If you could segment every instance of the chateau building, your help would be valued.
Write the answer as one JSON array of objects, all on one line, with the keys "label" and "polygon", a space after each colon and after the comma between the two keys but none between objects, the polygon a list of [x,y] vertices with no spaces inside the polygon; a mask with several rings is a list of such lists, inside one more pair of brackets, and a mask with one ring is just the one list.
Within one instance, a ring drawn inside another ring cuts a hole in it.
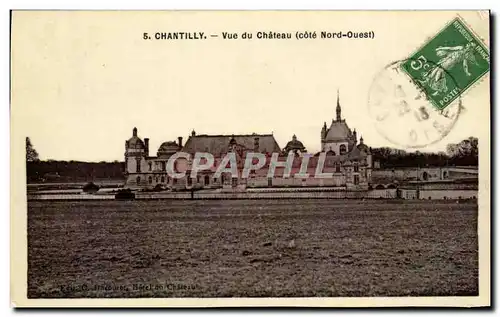
[{"label": "chateau building", "polygon": [[[132,137],[125,144],[126,187],[139,189],[159,187],[171,190],[212,189],[244,190],[248,188],[267,187],[333,187],[341,190],[366,191],[371,183],[372,161],[370,150],[361,136],[358,144],[356,129],[352,131],[342,117],[339,96],[337,96],[336,116],[327,129],[326,121],[321,130],[321,152],[313,154],[306,151],[305,147],[294,134],[284,148],[280,147],[272,134],[215,135],[197,134],[194,129],[184,145],[182,136],[176,141],[168,141],[161,144],[155,156],[149,156],[149,138],[139,139],[137,128],[133,128]],[[260,153],[265,155],[266,163],[262,168],[251,172],[249,177],[241,177],[246,153]],[[211,153],[214,157],[214,164],[210,169],[199,171],[195,177],[191,177],[192,160],[195,154],[200,152]],[[235,154],[237,162],[238,177],[224,172],[219,178],[214,176],[225,155],[231,152]],[[289,154],[293,153],[293,162],[290,175],[284,174],[285,167],[277,167],[273,178],[268,178],[268,171],[273,153],[279,153],[278,162],[285,162]],[[181,152],[190,154],[190,159],[180,155],[173,162],[173,170],[187,173],[183,178],[172,178],[167,174],[167,165],[171,156]],[[319,173],[332,173],[327,177],[315,177]],[[309,177],[302,177],[304,170]],[[306,169],[301,166],[307,162]],[[323,153],[324,162],[320,161]]]}]

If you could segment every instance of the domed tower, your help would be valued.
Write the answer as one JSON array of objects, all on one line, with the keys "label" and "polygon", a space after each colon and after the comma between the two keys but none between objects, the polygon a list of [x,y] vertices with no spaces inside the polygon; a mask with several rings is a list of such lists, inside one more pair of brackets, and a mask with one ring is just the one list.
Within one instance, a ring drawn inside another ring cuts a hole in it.
[{"label": "domed tower", "polygon": [[357,148],[362,152],[364,152],[368,154],[370,153],[369,147],[365,144],[364,145],[364,140],[362,136],[360,138],[360,144],[357,145]]},{"label": "domed tower", "polygon": [[179,143],[178,145],[175,141],[171,141],[163,142],[160,146],[157,152],[157,157],[162,158],[167,158],[171,156],[180,150],[181,148],[181,139],[179,136]]},{"label": "domed tower", "polygon": [[286,153],[290,153],[288,152],[292,151],[295,153],[301,153],[306,152],[306,149],[301,141],[297,140],[297,138],[295,134],[294,134],[291,141],[288,142],[284,149],[285,154]]},{"label": "domed tower", "polygon": [[146,157],[149,155],[149,139],[145,137],[144,142],[138,137],[137,128],[133,127],[133,136],[125,142],[125,170],[126,175],[141,173],[141,171],[146,170],[142,166],[145,162]]}]

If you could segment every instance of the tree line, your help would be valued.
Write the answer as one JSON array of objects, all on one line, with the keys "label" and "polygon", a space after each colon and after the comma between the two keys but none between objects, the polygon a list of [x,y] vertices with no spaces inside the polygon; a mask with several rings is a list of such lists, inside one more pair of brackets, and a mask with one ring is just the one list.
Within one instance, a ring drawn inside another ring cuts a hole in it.
[{"label": "tree line", "polygon": [[408,167],[420,167],[431,166],[435,167],[456,166],[478,166],[478,139],[474,137],[470,137],[455,144],[448,144],[446,148],[446,152],[442,151],[437,153],[428,153],[416,151],[414,152],[407,152],[403,150],[388,147],[372,148],[371,150],[373,162],[378,161],[381,168]]},{"label": "tree line", "polygon": [[26,142],[27,181],[30,183],[37,182],[88,182],[105,179],[112,180],[124,180],[124,162],[115,161],[113,162],[90,162],[72,161],[40,160],[38,153],[34,148],[28,136]]}]

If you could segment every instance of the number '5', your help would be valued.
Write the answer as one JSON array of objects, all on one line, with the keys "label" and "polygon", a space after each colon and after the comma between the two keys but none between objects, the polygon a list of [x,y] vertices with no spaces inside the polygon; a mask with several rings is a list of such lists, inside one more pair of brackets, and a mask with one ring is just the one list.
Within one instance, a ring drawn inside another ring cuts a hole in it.
[{"label": "number '5'", "polygon": [[424,56],[420,56],[417,60],[413,60],[410,65],[415,70],[419,70],[423,65],[424,70],[428,68],[429,66],[425,57]]}]

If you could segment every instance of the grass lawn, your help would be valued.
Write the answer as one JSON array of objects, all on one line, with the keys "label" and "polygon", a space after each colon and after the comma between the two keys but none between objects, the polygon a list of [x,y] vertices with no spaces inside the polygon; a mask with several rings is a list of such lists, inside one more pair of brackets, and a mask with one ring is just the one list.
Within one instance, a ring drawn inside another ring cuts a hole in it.
[{"label": "grass lawn", "polygon": [[95,297],[250,297],[375,296],[457,296],[478,294],[478,269],[477,204],[440,201],[407,201],[301,200],[142,201],[28,202],[28,298]]}]

